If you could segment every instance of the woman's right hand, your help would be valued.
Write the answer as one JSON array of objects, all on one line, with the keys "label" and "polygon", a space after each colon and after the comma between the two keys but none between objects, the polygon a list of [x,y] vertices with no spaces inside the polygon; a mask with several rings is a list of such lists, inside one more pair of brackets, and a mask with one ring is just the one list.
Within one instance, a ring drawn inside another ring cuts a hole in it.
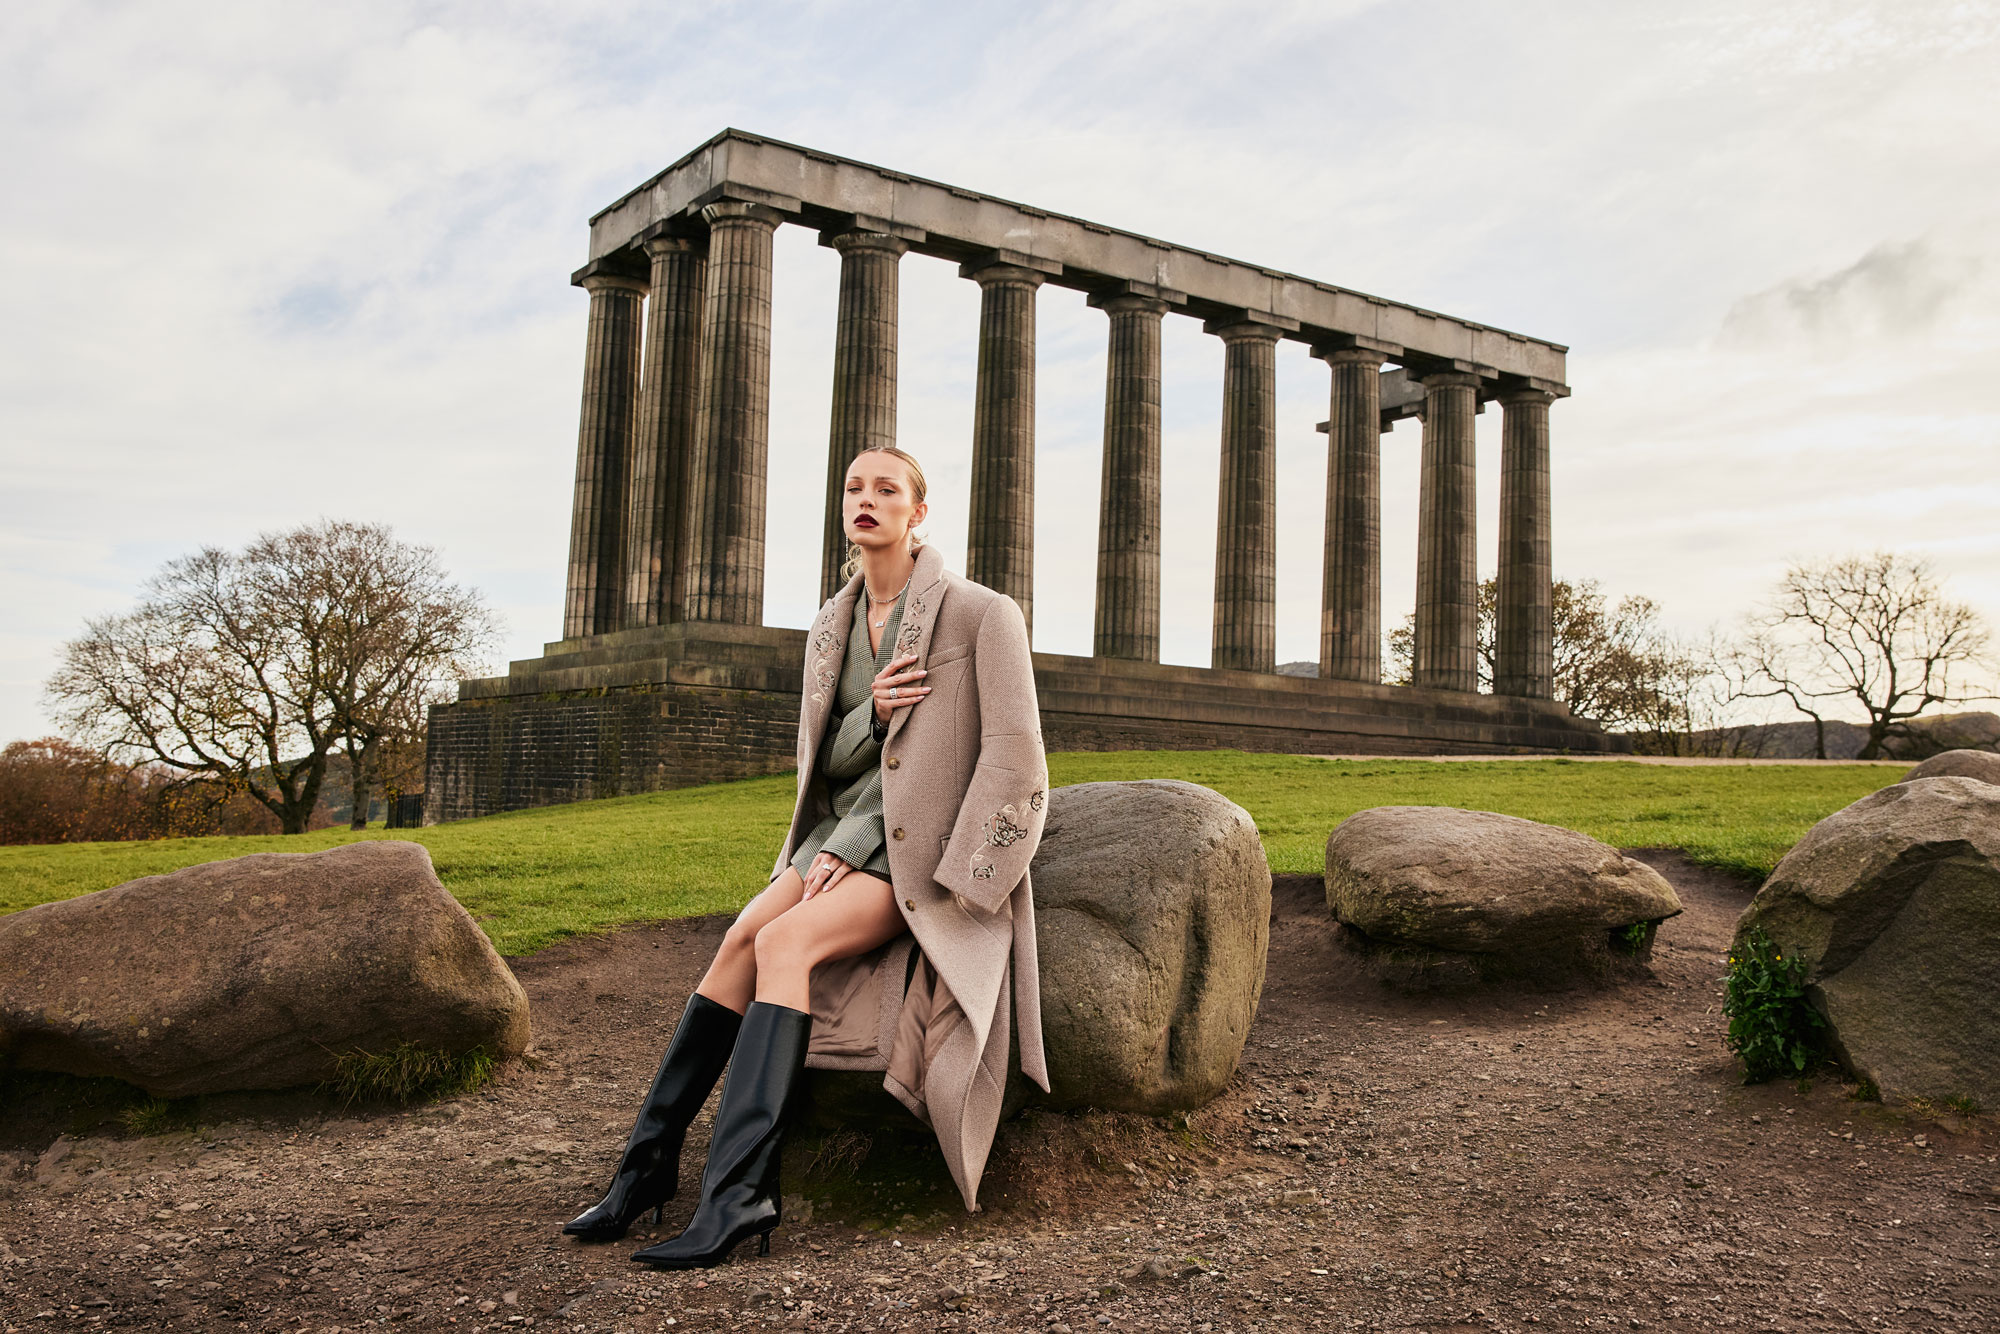
[{"label": "woman's right hand", "polygon": [[921,701],[929,693],[930,687],[919,684],[927,673],[920,669],[909,669],[917,660],[915,653],[892,659],[875,678],[872,684],[873,703],[876,719],[885,724],[890,721],[895,709],[909,707]]}]

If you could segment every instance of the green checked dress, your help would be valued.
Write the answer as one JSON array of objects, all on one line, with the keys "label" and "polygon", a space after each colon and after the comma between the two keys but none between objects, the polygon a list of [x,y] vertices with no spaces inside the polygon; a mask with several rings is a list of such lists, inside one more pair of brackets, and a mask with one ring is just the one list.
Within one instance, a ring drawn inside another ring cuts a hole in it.
[{"label": "green checked dress", "polygon": [[852,626],[817,762],[817,773],[831,799],[832,811],[802,839],[790,863],[804,877],[815,855],[824,851],[839,857],[852,867],[888,880],[889,870],[883,816],[881,742],[875,734],[871,682],[891,659],[908,589],[897,598],[882,632],[879,651],[871,651],[867,615],[869,607],[865,584],[857,593]]}]

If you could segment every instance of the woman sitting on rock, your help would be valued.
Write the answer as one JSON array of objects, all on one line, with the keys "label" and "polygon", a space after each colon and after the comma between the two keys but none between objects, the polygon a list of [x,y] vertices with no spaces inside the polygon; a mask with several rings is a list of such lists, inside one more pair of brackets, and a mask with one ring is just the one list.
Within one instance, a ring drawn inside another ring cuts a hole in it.
[{"label": "woman sitting on rock", "polygon": [[798,748],[798,794],[789,834],[770,883],[737,917],[677,1026],[605,1198],[563,1229],[588,1240],[616,1240],[639,1215],[675,1196],[683,1134],[728,1064],[695,1214],[680,1235],[632,1257],[661,1268],[711,1267],[753,1235],[765,1254],[780,1218],[779,1151],[804,1067],[884,1071],[885,1088],[932,1128],[970,1211],[1002,1108],[1011,1032],[1017,1026],[1021,1071],[1046,1091],[1034,922],[1028,867],[1043,830],[1047,780],[1025,618],[1013,600],[949,572],[915,531],[927,513],[925,478],[915,458],[896,447],[860,453],[846,471],[842,526],[850,542],[846,585],[817,615],[808,637]]}]

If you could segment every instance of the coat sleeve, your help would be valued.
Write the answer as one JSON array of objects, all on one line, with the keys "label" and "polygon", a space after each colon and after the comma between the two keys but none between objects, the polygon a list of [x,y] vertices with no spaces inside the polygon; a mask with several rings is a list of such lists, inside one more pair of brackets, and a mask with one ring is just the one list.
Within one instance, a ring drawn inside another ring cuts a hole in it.
[{"label": "coat sleeve", "polygon": [[1028,637],[1022,612],[1012,599],[1002,596],[992,600],[975,637],[973,660],[981,726],[979,756],[934,878],[945,888],[987,912],[999,909],[1025,874],[1043,831],[1047,800],[1047,773]]}]

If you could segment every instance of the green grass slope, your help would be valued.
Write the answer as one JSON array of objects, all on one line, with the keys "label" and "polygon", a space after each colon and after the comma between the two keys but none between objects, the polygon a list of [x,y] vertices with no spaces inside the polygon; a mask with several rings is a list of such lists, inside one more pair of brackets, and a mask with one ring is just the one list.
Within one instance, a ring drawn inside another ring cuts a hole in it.
[{"label": "green grass slope", "polygon": [[[361,838],[405,837],[428,846],[443,883],[472,912],[504,955],[527,954],[563,937],[637,921],[736,910],[764,885],[787,823],[795,781],[789,775],[511,813],[418,830],[76,844],[0,848],[0,914],[203,862],[259,852],[310,853]],[[1572,828],[1617,846],[1678,846],[1702,862],[1761,877],[1817,819],[1901,777],[1902,770],[1877,766],[1664,766],[1551,759],[1462,763],[1346,760],[1221,751],[1051,754],[1053,784],[1170,777],[1213,787],[1245,807],[1258,823],[1274,871],[1319,872],[1327,835],[1339,821],[1360,808],[1395,804],[1456,806],[1496,811]]]}]

